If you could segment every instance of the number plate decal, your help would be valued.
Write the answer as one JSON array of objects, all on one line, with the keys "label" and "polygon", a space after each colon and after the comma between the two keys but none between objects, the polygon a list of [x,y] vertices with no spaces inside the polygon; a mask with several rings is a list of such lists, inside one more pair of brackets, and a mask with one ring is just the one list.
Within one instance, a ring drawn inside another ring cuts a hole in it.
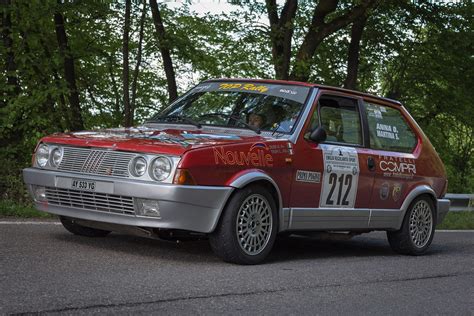
[{"label": "number plate decal", "polygon": [[76,190],[91,191],[95,191],[96,187],[96,182],[94,181],[79,179],[72,179],[71,186],[71,188]]},{"label": "number plate decal", "polygon": [[355,148],[339,146],[327,145],[322,144],[321,146],[324,163],[324,168],[321,195],[320,198],[320,207],[349,208],[354,208],[356,198],[359,176],[359,168],[358,155]]}]

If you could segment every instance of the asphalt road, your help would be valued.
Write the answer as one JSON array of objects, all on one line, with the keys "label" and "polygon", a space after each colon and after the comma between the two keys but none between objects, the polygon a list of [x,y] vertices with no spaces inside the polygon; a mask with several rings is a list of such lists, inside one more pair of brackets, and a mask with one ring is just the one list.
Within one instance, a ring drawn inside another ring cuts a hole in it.
[{"label": "asphalt road", "polygon": [[383,233],[373,233],[359,236],[347,241],[335,241],[293,238],[279,240],[266,265],[240,266],[222,262],[214,256],[206,241],[175,243],[114,234],[104,238],[93,239],[71,235],[59,225],[0,224],[0,314],[32,313],[71,314],[207,314],[257,314],[261,315],[288,314],[349,314],[353,315],[384,314],[441,314],[474,315],[474,232],[437,232],[429,254],[421,257],[400,256],[392,252]]}]

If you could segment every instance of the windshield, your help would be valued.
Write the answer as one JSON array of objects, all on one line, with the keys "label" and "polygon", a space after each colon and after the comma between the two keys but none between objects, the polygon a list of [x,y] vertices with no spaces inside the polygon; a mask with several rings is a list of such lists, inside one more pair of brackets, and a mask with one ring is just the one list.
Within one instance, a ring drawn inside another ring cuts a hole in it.
[{"label": "windshield", "polygon": [[172,122],[189,123],[197,126],[206,125],[245,128],[259,132],[260,130],[284,133],[291,133],[299,117],[310,89],[309,87],[260,83],[238,82],[207,82],[198,85],[176,102],[162,112],[152,118],[149,122]]}]

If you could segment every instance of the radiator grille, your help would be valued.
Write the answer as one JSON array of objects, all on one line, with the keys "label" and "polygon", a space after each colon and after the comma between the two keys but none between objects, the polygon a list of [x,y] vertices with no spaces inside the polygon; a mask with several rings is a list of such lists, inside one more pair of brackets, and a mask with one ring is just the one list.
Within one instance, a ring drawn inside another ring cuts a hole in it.
[{"label": "radiator grille", "polygon": [[59,170],[83,173],[88,174],[95,174],[122,177],[130,177],[128,166],[130,161],[137,155],[132,153],[112,151],[102,150],[97,150],[85,148],[63,147],[64,151],[63,158],[58,168]]},{"label": "radiator grille", "polygon": [[48,204],[61,206],[65,206],[98,211],[130,215],[135,215],[133,199],[132,197],[102,193],[79,191],[61,188],[47,187],[46,190],[46,196]]}]

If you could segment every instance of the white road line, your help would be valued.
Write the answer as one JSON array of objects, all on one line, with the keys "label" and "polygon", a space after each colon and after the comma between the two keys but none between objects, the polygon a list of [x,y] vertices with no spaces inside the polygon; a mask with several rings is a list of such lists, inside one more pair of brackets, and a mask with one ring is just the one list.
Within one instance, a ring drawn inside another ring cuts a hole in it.
[{"label": "white road line", "polygon": [[470,233],[474,232],[474,230],[436,230],[436,233],[440,232],[441,233],[448,233],[457,232],[466,233]]},{"label": "white road line", "polygon": [[62,223],[58,222],[54,222],[52,221],[50,222],[32,221],[31,221],[0,221],[0,225],[59,225]]}]

